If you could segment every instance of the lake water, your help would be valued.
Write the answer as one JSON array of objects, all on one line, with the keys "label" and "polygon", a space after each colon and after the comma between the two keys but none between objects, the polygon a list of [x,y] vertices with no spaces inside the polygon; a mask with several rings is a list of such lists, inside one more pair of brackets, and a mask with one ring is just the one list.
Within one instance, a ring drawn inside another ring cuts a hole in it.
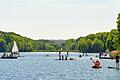
[{"label": "lake water", "polygon": [[[85,56],[81,58],[78,57],[80,53],[69,53],[69,57],[74,58],[76,58],[76,60],[66,60],[68,61],[62,60],[56,60],[54,59],[58,59],[58,53],[56,52],[34,52],[36,53],[30,52],[32,53],[20,53],[22,57],[20,57],[17,59],[0,59],[0,80],[120,80],[120,70],[113,69],[109,69],[106,67],[111,66],[115,66],[115,60],[108,60],[102,59],[100,60],[102,67],[103,68],[97,69],[93,69],[92,66],[93,64],[89,57],[91,57],[96,60],[98,59],[94,57],[99,54],[96,53],[96,54],[89,53],[88,55],[90,56]],[[46,54],[48,54],[51,56],[49,57],[45,57]],[[65,54],[67,53],[63,53],[61,54]]]}]

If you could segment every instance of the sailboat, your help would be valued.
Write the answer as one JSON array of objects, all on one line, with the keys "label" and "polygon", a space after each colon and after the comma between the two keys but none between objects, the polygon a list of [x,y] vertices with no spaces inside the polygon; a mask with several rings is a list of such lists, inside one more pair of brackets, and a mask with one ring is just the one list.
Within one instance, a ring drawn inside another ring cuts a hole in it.
[{"label": "sailboat", "polygon": [[17,55],[19,58],[19,54],[17,45],[15,41],[14,40],[14,44],[12,49],[12,53],[11,54]]},{"label": "sailboat", "polygon": [[12,48],[12,52],[10,53],[4,53],[1,58],[4,59],[17,59],[19,56],[18,48],[16,42],[14,40],[14,44]]}]

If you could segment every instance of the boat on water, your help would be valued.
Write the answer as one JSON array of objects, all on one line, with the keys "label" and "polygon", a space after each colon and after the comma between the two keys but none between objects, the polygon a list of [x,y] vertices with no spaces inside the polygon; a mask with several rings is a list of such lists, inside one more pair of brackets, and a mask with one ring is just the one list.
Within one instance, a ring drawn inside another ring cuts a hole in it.
[{"label": "boat on water", "polygon": [[1,57],[1,59],[17,59],[19,56],[18,48],[16,42],[14,40],[14,44],[12,48],[12,52],[8,53],[4,53]]},{"label": "boat on water", "polygon": [[111,57],[101,57],[98,59],[114,59]]},{"label": "boat on water", "polygon": [[96,60],[98,61],[94,61],[91,57],[90,59],[93,61],[94,65],[91,67],[96,69],[101,68],[103,67],[101,66],[100,65],[100,61]]},{"label": "boat on water", "polygon": [[114,58],[110,57],[110,52],[105,52],[107,53],[100,53],[99,55],[99,59],[112,59]]},{"label": "boat on water", "polygon": [[102,66],[92,66],[92,68],[99,69],[97,68],[102,68]]}]

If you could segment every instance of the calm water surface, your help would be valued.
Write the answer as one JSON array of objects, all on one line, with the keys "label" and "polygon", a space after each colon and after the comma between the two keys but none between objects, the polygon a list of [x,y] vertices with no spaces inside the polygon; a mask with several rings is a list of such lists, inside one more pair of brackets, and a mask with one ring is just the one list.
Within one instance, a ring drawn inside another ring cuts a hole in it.
[{"label": "calm water surface", "polygon": [[[86,56],[81,58],[78,57],[80,53],[69,53],[69,57],[76,58],[76,60],[71,60],[73,61],[67,60],[69,61],[61,60],[54,60],[58,58],[58,53],[56,52],[38,52],[34,53],[30,52],[32,53],[21,53],[21,56],[23,57],[18,57],[20,58],[14,60],[10,59],[0,59],[0,80],[120,80],[120,70],[113,69],[109,69],[106,67],[111,66],[115,66],[115,60],[100,60],[101,62],[102,68],[100,69],[94,69],[90,67],[93,65],[91,59],[90,61],[90,57],[94,58],[96,60],[98,59],[94,57],[99,54],[96,53],[96,54],[89,53],[88,55],[90,56]],[[49,57],[45,57],[46,54],[48,54],[51,56]],[[67,53],[62,53],[63,55]]]}]

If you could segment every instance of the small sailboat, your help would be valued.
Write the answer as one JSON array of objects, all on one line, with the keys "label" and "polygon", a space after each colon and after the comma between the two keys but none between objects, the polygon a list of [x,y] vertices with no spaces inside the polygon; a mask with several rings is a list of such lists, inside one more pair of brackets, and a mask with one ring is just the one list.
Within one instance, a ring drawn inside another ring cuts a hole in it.
[{"label": "small sailboat", "polygon": [[19,56],[18,48],[16,42],[14,40],[14,44],[12,48],[12,52],[10,53],[4,53],[1,58],[4,59],[17,59]]},{"label": "small sailboat", "polygon": [[17,45],[15,41],[14,42],[14,43],[11,54],[13,54],[19,57],[19,54]]}]

